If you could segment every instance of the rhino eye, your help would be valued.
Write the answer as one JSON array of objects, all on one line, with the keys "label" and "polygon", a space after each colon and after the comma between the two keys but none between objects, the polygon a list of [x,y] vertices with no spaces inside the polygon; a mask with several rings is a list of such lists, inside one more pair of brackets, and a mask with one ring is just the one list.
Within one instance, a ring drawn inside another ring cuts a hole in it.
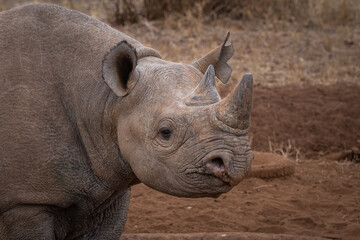
[{"label": "rhino eye", "polygon": [[172,134],[172,133],[171,129],[167,128],[161,128],[160,130],[160,134],[163,139],[165,140],[169,140]]}]

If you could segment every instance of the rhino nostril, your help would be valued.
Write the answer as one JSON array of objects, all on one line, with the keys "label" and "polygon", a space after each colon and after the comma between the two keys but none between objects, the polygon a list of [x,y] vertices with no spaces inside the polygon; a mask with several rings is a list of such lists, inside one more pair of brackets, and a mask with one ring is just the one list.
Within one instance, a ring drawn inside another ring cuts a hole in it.
[{"label": "rhino nostril", "polygon": [[224,161],[221,157],[217,157],[212,159],[205,165],[206,173],[209,174],[210,174],[220,179],[224,182],[230,184],[231,179],[230,178],[225,167]]},{"label": "rhino nostril", "polygon": [[222,158],[217,157],[217,158],[212,159],[210,162],[213,166],[213,167],[223,171],[225,170],[224,163]]},{"label": "rhino nostril", "polygon": [[206,173],[209,174],[210,174],[222,180],[223,182],[228,183],[230,182],[230,179],[227,173],[223,159],[219,157],[217,157],[212,159],[205,165]]},{"label": "rhino nostril", "polygon": [[209,174],[211,174],[221,178],[225,173],[226,172],[225,169],[224,162],[222,158],[217,157],[213,159],[212,159],[205,165],[206,169],[206,172]]}]

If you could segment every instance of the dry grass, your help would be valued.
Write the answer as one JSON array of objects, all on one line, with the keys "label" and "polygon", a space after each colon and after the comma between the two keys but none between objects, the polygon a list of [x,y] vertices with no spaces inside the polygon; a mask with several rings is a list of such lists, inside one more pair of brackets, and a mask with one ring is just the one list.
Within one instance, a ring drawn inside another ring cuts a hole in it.
[{"label": "dry grass", "polygon": [[283,85],[292,83],[301,84],[331,84],[340,82],[353,83],[359,83],[360,67],[357,63],[360,56],[360,27],[342,26],[327,28],[307,27],[286,23],[281,25],[273,23],[258,24],[254,22],[236,21],[226,19],[218,22],[205,23],[198,21],[194,15],[189,14],[184,17],[176,14],[168,17],[166,21],[144,21],[138,24],[118,28],[144,43],[160,51],[164,59],[189,63],[205,54],[212,49],[222,43],[227,31],[231,32],[230,41],[235,45],[235,54],[230,63],[233,68],[232,82],[238,82],[244,72],[252,72],[257,83],[268,85],[279,84]]},{"label": "dry grass", "polygon": [[288,140],[287,144],[285,144],[282,142],[279,144],[272,142],[273,141],[269,138],[268,140],[269,144],[269,152],[278,154],[288,158],[292,158],[296,160],[296,162],[299,162],[303,157],[300,148],[296,147],[295,141],[291,140]]},{"label": "dry grass", "polygon": [[[38,2],[51,2],[82,11],[109,22],[121,24],[127,24],[118,28],[122,31],[134,37],[146,45],[152,46],[160,51],[164,59],[173,61],[192,62],[220,44],[229,30],[232,34],[230,40],[234,44],[236,52],[230,63],[233,68],[232,82],[238,82],[244,72],[252,72],[257,83],[268,85],[293,83],[300,84],[331,84],[339,82],[354,83],[359,83],[360,69],[358,62],[360,55],[360,0],[273,0],[244,1],[218,0],[186,0],[182,1],[168,0],[87,0],[0,0],[0,8],[7,9],[21,3]],[[226,88],[232,88],[230,86],[220,86]]]},{"label": "dry grass", "polygon": [[190,14],[202,21],[217,21],[226,18],[234,20],[247,20],[256,21],[279,22],[284,21],[301,23],[307,25],[315,25],[319,26],[328,25],[337,25],[358,24],[360,20],[360,1],[356,0],[268,0],[259,0],[255,1],[249,0],[236,1],[228,0],[184,0],[180,1],[176,0],[0,0],[0,7],[5,10],[20,4],[29,3],[52,3],[78,10],[102,19],[106,19],[110,22],[118,24],[126,24],[138,22],[145,20],[151,20],[164,19],[177,14],[185,16]]}]

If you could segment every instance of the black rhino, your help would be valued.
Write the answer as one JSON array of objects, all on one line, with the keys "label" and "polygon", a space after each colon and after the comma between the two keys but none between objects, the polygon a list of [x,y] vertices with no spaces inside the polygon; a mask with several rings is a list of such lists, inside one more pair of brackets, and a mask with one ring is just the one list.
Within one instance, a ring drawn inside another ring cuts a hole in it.
[{"label": "black rhino", "polygon": [[34,4],[0,13],[0,239],[119,239],[126,220],[131,186],[141,182],[158,191],[182,197],[194,197],[217,196],[228,191],[242,180],[250,170],[253,156],[248,139],[253,86],[251,74],[246,74],[231,94],[221,100],[216,88],[215,75],[225,83],[230,77],[231,69],[227,62],[233,54],[233,46],[224,44],[192,64],[175,63],[163,60],[156,50],[145,47],[137,41],[97,20],[81,13],[53,5],[38,5]]}]

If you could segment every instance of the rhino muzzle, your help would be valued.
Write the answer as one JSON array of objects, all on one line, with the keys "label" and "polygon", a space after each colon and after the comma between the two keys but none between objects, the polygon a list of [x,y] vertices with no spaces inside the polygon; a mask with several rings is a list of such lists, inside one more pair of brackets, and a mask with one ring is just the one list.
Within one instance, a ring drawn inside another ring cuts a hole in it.
[{"label": "rhino muzzle", "polygon": [[204,161],[205,174],[212,175],[223,181],[224,183],[228,184],[233,187],[246,177],[249,172],[250,172],[252,159],[253,159],[253,155],[251,151],[247,154],[241,157],[244,159],[240,162],[239,159],[234,159],[234,156],[232,154],[224,152],[213,153],[209,154]]},{"label": "rhino muzzle", "polygon": [[[185,104],[189,106],[200,106],[211,105],[210,116],[210,120],[212,125],[226,132],[239,136],[243,136],[247,134],[250,128],[250,122],[252,103],[253,82],[252,73],[245,73],[240,82],[232,92],[222,100],[216,89],[215,69],[210,63],[201,81],[191,94],[185,99]],[[204,174],[216,177],[221,180],[226,184],[233,186],[237,185],[249,173],[253,156],[251,150],[238,156],[222,151],[218,151],[214,153],[210,153],[205,157],[203,162],[204,166]]]}]

